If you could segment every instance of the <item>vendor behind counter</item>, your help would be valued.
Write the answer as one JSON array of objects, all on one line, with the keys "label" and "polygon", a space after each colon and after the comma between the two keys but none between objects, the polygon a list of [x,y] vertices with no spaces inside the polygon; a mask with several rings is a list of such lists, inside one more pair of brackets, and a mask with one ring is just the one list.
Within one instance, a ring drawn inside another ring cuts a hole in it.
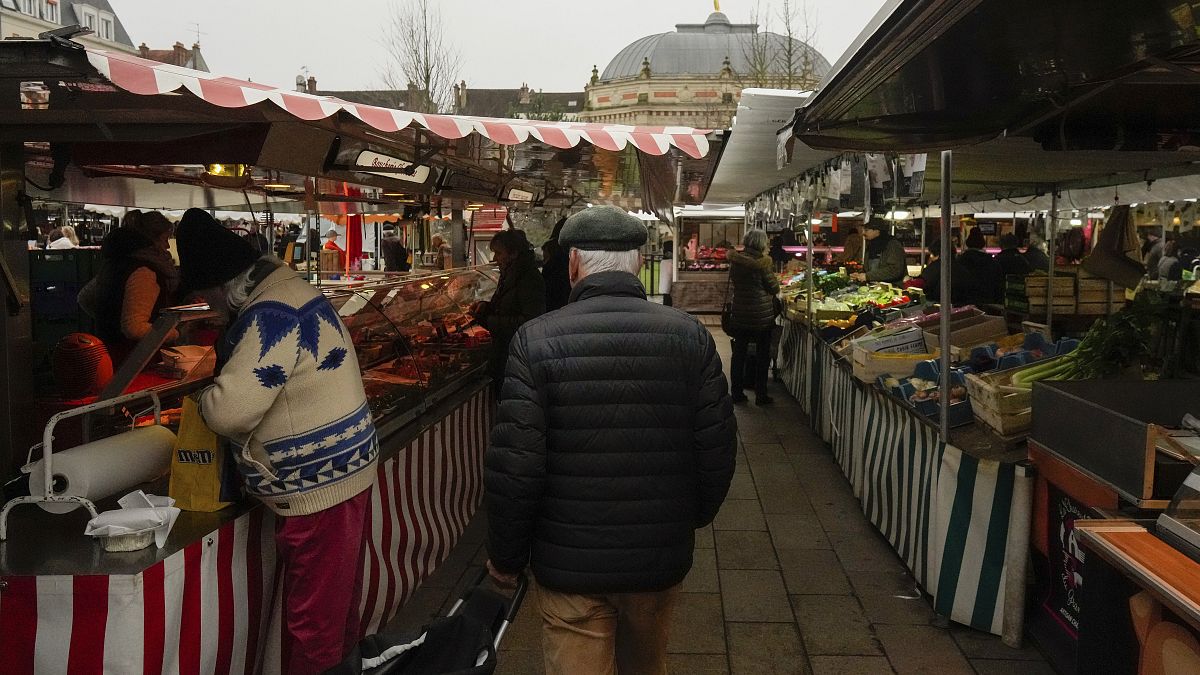
[{"label": "vendor behind counter", "polygon": [[[121,226],[106,236],[101,246],[101,262],[98,276],[80,291],[78,303],[96,321],[96,334],[105,344],[115,367],[119,366],[142,338],[148,334],[162,309],[174,305],[179,287],[179,272],[169,251],[169,243],[173,230],[173,224],[160,213],[135,211],[127,213]],[[179,335],[174,331],[166,337],[168,342],[176,340]]]},{"label": "vendor behind counter", "polygon": [[888,225],[882,219],[874,218],[864,225],[864,237],[866,241],[864,260],[865,272],[851,275],[856,281],[879,282],[901,285],[907,273],[907,264],[904,246],[887,231]]}]

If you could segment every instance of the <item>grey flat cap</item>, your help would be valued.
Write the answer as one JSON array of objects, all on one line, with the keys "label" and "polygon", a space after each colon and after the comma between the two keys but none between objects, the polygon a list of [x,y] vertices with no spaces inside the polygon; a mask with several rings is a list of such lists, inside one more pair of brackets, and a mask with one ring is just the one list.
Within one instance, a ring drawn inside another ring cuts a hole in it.
[{"label": "grey flat cap", "polygon": [[647,228],[638,218],[617,207],[611,206],[598,206],[589,208],[570,217],[563,226],[558,239],[561,246],[583,250],[626,251],[637,249],[647,242]]}]

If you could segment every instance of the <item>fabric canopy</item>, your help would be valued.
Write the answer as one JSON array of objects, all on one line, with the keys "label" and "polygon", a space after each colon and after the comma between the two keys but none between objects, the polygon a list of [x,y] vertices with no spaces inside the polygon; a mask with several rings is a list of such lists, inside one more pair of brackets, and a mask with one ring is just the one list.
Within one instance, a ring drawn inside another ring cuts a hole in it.
[{"label": "fabric canopy", "polygon": [[647,155],[664,155],[673,146],[695,159],[703,158],[710,150],[706,131],[682,127],[637,127],[618,125],[502,119],[418,113],[348,102],[337,98],[278,88],[143,59],[123,53],[87,48],[87,57],[92,66],[116,86],[131,93],[146,95],[168,94],[183,89],[211,104],[229,108],[246,107],[269,101],[292,116],[307,121],[325,119],[344,111],[379,132],[392,133],[415,124],[444,139],[459,139],[475,132],[501,145],[517,145],[532,139],[560,149],[572,148],[583,142],[611,151],[619,151],[631,144]]}]

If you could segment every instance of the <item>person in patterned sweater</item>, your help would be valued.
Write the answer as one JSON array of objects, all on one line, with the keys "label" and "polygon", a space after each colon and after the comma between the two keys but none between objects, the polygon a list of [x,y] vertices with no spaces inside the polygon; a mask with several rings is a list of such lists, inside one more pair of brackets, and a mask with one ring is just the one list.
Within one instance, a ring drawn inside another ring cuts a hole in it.
[{"label": "person in patterned sweater", "polygon": [[230,440],[247,492],[271,508],[277,516],[275,539],[283,575],[283,670],[289,673],[319,673],[340,662],[358,639],[366,516],[378,453],[377,439],[351,338],[334,308],[320,292],[273,256],[260,256],[250,245],[199,208],[186,211],[176,234],[183,286],[206,297],[214,309],[227,311],[232,321],[218,345],[219,373],[198,398],[200,413],[212,431]]}]

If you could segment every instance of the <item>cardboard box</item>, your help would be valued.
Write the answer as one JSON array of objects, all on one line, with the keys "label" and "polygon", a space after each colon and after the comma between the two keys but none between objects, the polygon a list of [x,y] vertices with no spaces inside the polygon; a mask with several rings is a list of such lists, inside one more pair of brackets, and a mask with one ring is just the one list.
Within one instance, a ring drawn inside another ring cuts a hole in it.
[{"label": "cardboard box", "polygon": [[[1003,340],[1008,334],[1005,318],[985,315],[976,317],[951,325],[950,346],[951,356],[954,361],[960,361],[968,358],[972,347]],[[935,328],[924,332],[924,340],[926,351],[932,352],[942,347],[940,340],[940,331]]]},{"label": "cardboard box", "polygon": [[853,363],[852,372],[854,377],[862,382],[873,383],[880,375],[891,375],[898,378],[911,376],[919,363],[940,357],[938,353],[886,353],[867,351],[856,344],[853,348]]},{"label": "cardboard box", "polygon": [[925,351],[925,344],[921,329],[915,326],[910,327],[877,329],[854,341],[855,350],[862,350],[867,352],[890,353],[921,353]]}]

